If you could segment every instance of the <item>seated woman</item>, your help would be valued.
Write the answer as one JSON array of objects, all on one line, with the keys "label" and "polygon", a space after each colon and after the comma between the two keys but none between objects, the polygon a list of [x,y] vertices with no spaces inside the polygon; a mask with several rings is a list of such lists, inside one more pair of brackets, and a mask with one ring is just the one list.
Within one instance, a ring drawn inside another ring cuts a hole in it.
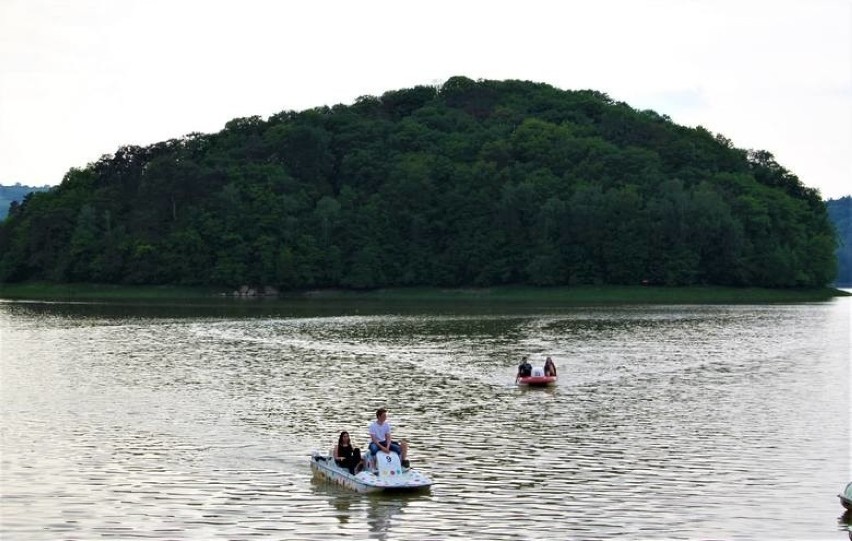
[{"label": "seated woman", "polygon": [[333,453],[333,457],[337,465],[348,470],[353,475],[363,467],[361,456],[359,448],[353,448],[351,444],[349,432],[343,431],[339,437],[338,443],[334,448]]},{"label": "seated woman", "polygon": [[544,376],[550,376],[557,377],[557,372],[555,364],[549,355],[546,359],[544,367]]}]

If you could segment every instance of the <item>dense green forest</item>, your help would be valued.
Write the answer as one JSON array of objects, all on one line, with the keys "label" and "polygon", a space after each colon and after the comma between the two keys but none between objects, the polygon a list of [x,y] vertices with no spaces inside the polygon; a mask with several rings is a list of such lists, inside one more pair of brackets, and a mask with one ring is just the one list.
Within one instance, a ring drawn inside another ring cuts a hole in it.
[{"label": "dense green forest", "polygon": [[0,280],[233,286],[248,284],[293,289],[336,287],[363,289],[390,286],[459,286],[611,284],[720,285],[780,287],[824,286],[836,276],[835,235],[820,195],[775,161],[770,152],[736,149],[728,139],[702,128],[685,128],[650,110],[639,111],[596,91],[564,91],[545,84],[517,81],[478,81],[455,76],[439,87],[422,86],[362,97],[351,104],[233,120],[216,134],[192,134],[146,147],[126,146],[81,169],[71,169],[56,189],[29,195],[0,226]]},{"label": "dense green forest", "polygon": [[840,244],[837,251],[838,267],[838,272],[836,280],[837,284],[844,286],[852,286],[852,197],[847,196],[834,200],[827,200],[827,208],[831,221],[836,229]]}]

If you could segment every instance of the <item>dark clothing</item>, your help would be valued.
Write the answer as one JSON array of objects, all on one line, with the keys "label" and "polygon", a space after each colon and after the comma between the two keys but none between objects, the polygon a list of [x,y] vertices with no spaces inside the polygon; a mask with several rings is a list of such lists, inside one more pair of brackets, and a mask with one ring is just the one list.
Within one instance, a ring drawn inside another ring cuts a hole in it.
[{"label": "dark clothing", "polygon": [[341,467],[348,469],[350,473],[354,475],[356,466],[361,462],[360,448],[353,448],[350,446],[346,446],[338,445],[338,449],[337,453],[340,459],[335,459],[336,464]]},{"label": "dark clothing", "polygon": [[518,371],[518,377],[527,377],[531,376],[532,372],[532,366],[529,362],[525,362],[520,365]]}]

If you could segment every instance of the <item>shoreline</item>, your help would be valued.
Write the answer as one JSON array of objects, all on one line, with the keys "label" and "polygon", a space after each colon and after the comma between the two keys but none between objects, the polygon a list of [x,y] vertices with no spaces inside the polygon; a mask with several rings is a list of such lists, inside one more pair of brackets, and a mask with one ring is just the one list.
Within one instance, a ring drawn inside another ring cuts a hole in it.
[{"label": "shoreline", "polygon": [[0,300],[64,302],[161,302],[202,301],[228,303],[249,303],[330,301],[353,302],[509,302],[578,305],[625,304],[743,304],[758,303],[823,302],[839,297],[852,296],[850,292],[832,287],[813,289],[795,289],[741,288],[714,286],[669,287],[655,286],[560,286],[553,287],[505,286],[482,288],[390,288],[367,291],[341,290],[337,289],[284,292],[277,296],[235,297],[225,288],[165,286],[138,286],[82,284],[21,283],[17,284],[0,284]]}]

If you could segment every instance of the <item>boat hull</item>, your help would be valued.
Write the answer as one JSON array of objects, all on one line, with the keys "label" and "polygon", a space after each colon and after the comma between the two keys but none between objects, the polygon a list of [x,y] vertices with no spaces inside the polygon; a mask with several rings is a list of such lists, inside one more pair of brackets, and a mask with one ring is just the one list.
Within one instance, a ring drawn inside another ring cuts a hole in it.
[{"label": "boat hull", "polygon": [[846,486],[842,494],[838,494],[838,498],[839,498],[843,507],[848,510],[852,510],[852,481],[846,485]]},{"label": "boat hull", "polygon": [[527,376],[518,378],[518,384],[520,385],[532,387],[542,387],[554,385],[556,384],[557,378],[556,376]]},{"label": "boat hull", "polygon": [[399,459],[394,453],[390,456],[380,452],[379,460],[372,461],[380,463],[380,467],[369,468],[354,475],[347,470],[338,466],[330,456],[324,456],[314,452],[309,465],[315,476],[327,481],[361,493],[409,491],[427,490],[433,483],[431,479],[417,470],[402,468],[399,464]]}]

